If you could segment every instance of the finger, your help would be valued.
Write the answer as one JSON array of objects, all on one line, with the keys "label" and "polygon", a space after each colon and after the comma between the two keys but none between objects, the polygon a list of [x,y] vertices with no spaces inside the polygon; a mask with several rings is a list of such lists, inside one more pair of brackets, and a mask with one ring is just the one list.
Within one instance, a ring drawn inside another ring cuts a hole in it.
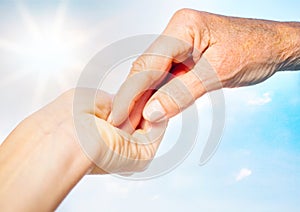
[{"label": "finger", "polygon": [[135,106],[132,110],[128,119],[125,120],[122,124],[118,126],[118,128],[130,134],[131,134],[139,127],[142,117],[143,108],[149,99],[153,92],[151,90],[147,90],[143,95],[138,101],[135,105]]},{"label": "finger", "polygon": [[128,173],[132,172],[143,171],[148,165],[154,157],[159,145],[166,127],[166,123],[160,123],[153,125],[152,129],[148,132],[149,129],[142,129],[135,131],[133,135],[131,135],[119,129],[114,127],[105,121],[101,119],[95,118],[96,125],[96,129],[99,133],[97,140],[97,146],[92,149],[99,149],[99,154],[97,154],[97,158],[93,158],[94,163],[103,171],[109,173]]},{"label": "finger", "polygon": [[[90,107],[92,102],[94,102],[98,110],[105,109],[105,105],[110,105],[109,103],[110,95],[107,94],[100,91],[97,92],[92,89],[79,89],[77,94],[73,94],[88,103],[87,106],[83,103],[79,105],[80,110],[76,112],[82,112],[74,116],[74,122],[78,138],[81,146],[86,154],[97,166],[91,173],[127,173],[139,171],[143,171],[152,160],[158,148],[166,127],[166,123],[160,123],[152,125],[143,125],[142,129],[137,130],[131,135],[119,129],[114,127],[104,120],[99,117],[106,117],[99,111],[98,111],[100,115],[97,117],[97,113],[94,113],[93,107]],[[83,111],[87,113],[82,114]]]},{"label": "finger", "polygon": [[156,122],[166,118],[169,118],[177,114],[193,103],[195,100],[207,92],[218,89],[222,87],[222,85],[215,71],[205,59],[206,58],[201,58],[201,59],[194,68],[190,71],[182,75],[178,76],[174,78],[169,82],[160,88],[151,98],[146,105],[143,113],[143,117],[147,120],[151,122]]},{"label": "finger", "polygon": [[[166,74],[169,70],[171,66],[172,62],[170,59],[164,60],[159,58],[158,56],[156,60],[150,55],[151,59],[139,58],[138,61],[142,60],[146,60],[144,67],[137,67],[137,65],[133,65],[131,73],[127,80],[122,84],[119,90],[115,96],[113,101],[111,118],[114,125],[117,126],[124,122],[128,117],[130,113],[135,106],[139,99],[143,94],[143,93],[152,88],[155,88],[158,83],[163,80]],[[159,68],[146,68],[147,63],[152,63],[152,61],[158,61],[158,60],[162,61],[157,64],[167,63]]]},{"label": "finger", "polygon": [[167,73],[170,69],[173,62],[179,62],[184,60],[188,57],[191,52],[191,45],[185,42],[175,38],[164,36],[162,35],[151,45],[149,49],[134,62],[132,67],[128,78],[121,87],[115,97],[113,102],[112,111],[112,123],[116,126],[121,124],[125,120],[126,120],[132,109],[139,98],[143,93],[150,88],[156,88],[154,87],[163,81]]},{"label": "finger", "polygon": [[[143,126],[143,123],[141,123],[140,124],[142,115],[143,109],[145,105],[154,91],[148,90],[142,95],[135,104],[134,108],[131,110],[129,118],[127,118],[121,125],[117,126],[122,130],[131,134],[136,128],[138,125]],[[195,65],[193,59],[190,57],[182,63],[177,63],[179,64],[174,65],[170,71],[173,74],[169,74],[166,78],[167,81],[172,79],[172,77],[175,77],[183,74],[189,71]],[[162,84],[164,83],[166,82],[162,82]]]}]

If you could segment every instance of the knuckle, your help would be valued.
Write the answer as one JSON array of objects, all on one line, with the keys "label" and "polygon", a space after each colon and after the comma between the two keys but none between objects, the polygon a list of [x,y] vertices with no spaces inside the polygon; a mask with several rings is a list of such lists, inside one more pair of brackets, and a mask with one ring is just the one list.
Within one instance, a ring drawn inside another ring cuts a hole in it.
[{"label": "knuckle", "polygon": [[132,63],[132,67],[130,72],[132,75],[137,73],[141,73],[139,72],[146,70],[147,66],[145,55],[144,57],[143,55],[141,56],[136,60]]},{"label": "knuckle", "polygon": [[[189,22],[192,21],[193,21],[198,17],[200,16],[198,15],[202,13],[200,12],[192,9],[186,8],[184,8],[179,10],[174,13],[173,18],[177,19],[177,18],[181,20],[184,19]],[[185,23],[187,23],[186,21]]]},{"label": "knuckle", "polygon": [[[154,71],[158,71],[162,69],[166,69],[168,64],[170,57],[166,56],[164,56],[163,52],[156,48],[153,52],[149,53],[146,53],[140,56],[137,60],[132,63],[131,73],[139,73],[143,71],[150,71],[148,72]],[[159,48],[162,48],[162,46],[159,46]]]},{"label": "knuckle", "polygon": [[179,16],[184,16],[189,15],[194,11],[191,9],[187,8],[184,8],[177,10],[174,15],[174,17]]},{"label": "knuckle", "polygon": [[[201,25],[200,23],[202,19],[201,18],[201,12],[195,10],[184,8],[185,9],[181,9],[176,12],[175,13],[170,21],[170,22],[165,31],[166,35],[173,35],[189,44],[193,45],[195,38],[195,37],[199,36],[198,33],[198,29]],[[188,51],[189,52],[190,52],[194,49],[191,45]]]},{"label": "knuckle", "polygon": [[[148,60],[152,61],[152,56],[141,56],[139,59],[134,62],[133,62],[129,77],[130,76],[131,77],[135,75],[137,78],[137,80],[143,79],[143,81],[149,82],[151,83],[155,81],[157,77],[157,73],[154,73],[158,71],[158,70],[151,66],[151,61],[149,64]],[[145,57],[149,57],[148,59]],[[137,75],[138,74],[140,75]]]}]

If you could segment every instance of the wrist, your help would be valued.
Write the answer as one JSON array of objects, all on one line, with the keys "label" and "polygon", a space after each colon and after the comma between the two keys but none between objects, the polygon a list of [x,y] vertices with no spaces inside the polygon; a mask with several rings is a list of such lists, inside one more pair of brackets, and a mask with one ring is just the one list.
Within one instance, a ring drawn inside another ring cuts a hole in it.
[{"label": "wrist", "polygon": [[[92,162],[86,157],[79,144],[70,134],[71,128],[67,128],[68,124],[63,124],[56,130],[50,132],[46,132],[35,118],[29,117],[21,123],[18,126],[9,136],[1,146],[0,151],[0,173],[4,173],[0,177],[1,188],[0,189],[0,199],[1,205],[5,208],[19,210],[23,208],[34,211],[37,210],[54,210],[66,195],[72,188],[86,173],[92,166]],[[26,197],[27,201],[22,201],[18,204],[13,204],[10,201],[14,199],[15,194]],[[64,131],[63,140],[60,131]]]}]

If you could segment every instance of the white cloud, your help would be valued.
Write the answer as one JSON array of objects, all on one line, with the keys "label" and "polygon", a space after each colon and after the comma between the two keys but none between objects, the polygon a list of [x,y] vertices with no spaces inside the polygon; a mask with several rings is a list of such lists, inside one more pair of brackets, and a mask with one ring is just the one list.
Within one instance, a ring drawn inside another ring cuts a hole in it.
[{"label": "white cloud", "polygon": [[263,94],[262,97],[258,97],[248,100],[248,104],[251,105],[259,106],[264,105],[272,101],[272,98],[270,97],[270,93],[267,92]]},{"label": "white cloud", "polygon": [[246,178],[247,177],[248,177],[252,174],[252,170],[246,168],[242,168],[237,175],[235,179],[237,180],[235,181],[240,181]]}]

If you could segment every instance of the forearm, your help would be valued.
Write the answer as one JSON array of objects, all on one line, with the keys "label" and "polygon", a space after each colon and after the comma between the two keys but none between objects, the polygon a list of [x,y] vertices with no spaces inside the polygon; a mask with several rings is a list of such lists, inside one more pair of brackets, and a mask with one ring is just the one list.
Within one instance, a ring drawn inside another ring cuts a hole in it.
[{"label": "forearm", "polygon": [[19,125],[9,136],[0,147],[0,200],[1,210],[8,211],[47,211],[54,210],[73,187],[85,174],[92,165],[92,164],[84,154],[76,140],[72,138],[72,134],[66,132],[65,139],[58,139],[52,134],[48,135],[44,132],[37,130],[38,126],[32,123],[31,120],[27,120]]},{"label": "forearm", "polygon": [[300,23],[298,22],[284,22],[278,24],[278,30],[281,35],[281,40],[283,43],[282,49],[281,50],[283,62],[281,67],[280,70],[300,70]]}]

